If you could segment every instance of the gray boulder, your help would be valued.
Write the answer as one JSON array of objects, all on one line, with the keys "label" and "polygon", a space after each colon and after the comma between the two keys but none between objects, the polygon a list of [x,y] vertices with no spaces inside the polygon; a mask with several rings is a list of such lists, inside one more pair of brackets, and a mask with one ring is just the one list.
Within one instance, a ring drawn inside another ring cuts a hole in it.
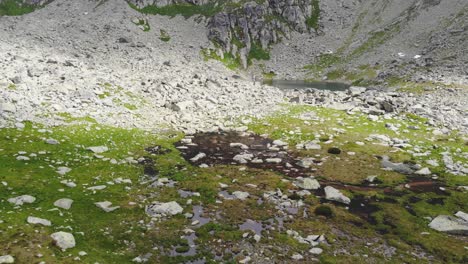
[{"label": "gray boulder", "polygon": [[462,219],[451,216],[445,215],[440,215],[433,219],[429,225],[429,227],[438,231],[443,232],[454,234],[468,235],[468,222]]},{"label": "gray boulder", "polygon": [[324,188],[327,201],[328,200],[346,204],[350,204],[351,200],[340,192],[339,190],[334,188],[335,187],[328,186]]},{"label": "gray boulder", "polygon": [[147,206],[145,210],[147,214],[148,215],[152,217],[169,216],[171,216],[179,214],[183,212],[183,209],[177,202],[174,201],[165,203],[158,202],[154,202],[148,206]]},{"label": "gray boulder", "polygon": [[75,247],[76,243],[74,237],[71,233],[61,231],[52,234],[51,237],[53,240],[55,245],[64,251],[67,249]]}]

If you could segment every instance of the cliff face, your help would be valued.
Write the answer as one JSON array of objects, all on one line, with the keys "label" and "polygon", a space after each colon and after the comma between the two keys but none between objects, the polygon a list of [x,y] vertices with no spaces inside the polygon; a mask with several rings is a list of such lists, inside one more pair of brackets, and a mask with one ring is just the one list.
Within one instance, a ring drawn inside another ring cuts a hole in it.
[{"label": "cliff face", "polygon": [[211,40],[219,44],[225,52],[229,52],[234,56],[239,56],[244,67],[247,67],[248,58],[254,44],[264,49],[268,49],[269,45],[276,43],[283,37],[288,38],[291,30],[295,30],[299,32],[306,32],[312,27],[308,22],[312,15],[312,1],[308,0],[283,1],[275,0],[270,0],[260,4],[253,2],[246,3],[235,9],[219,13],[210,19],[208,26],[209,31],[208,35]]},{"label": "cliff face", "polygon": [[[318,1],[310,0],[290,0],[286,1],[274,0],[269,0],[262,3],[258,3],[254,1],[232,1],[227,4],[226,1],[217,1],[214,6],[220,11],[208,19],[208,37],[219,46],[218,52],[220,56],[227,53],[240,60],[241,64],[245,67],[247,67],[250,54],[253,46],[259,49],[265,50],[272,44],[276,43],[283,38],[288,38],[291,31],[306,32],[318,27],[318,14],[314,17],[314,11],[318,12]],[[199,6],[214,3],[204,0],[129,0],[128,2],[139,8],[149,7],[147,6],[164,7],[170,5],[186,4]]]},{"label": "cliff face", "polygon": [[186,4],[201,5],[208,4],[210,0],[130,0],[127,2],[129,2],[133,4],[139,8],[143,8],[149,6],[163,7],[165,6],[177,4]]}]

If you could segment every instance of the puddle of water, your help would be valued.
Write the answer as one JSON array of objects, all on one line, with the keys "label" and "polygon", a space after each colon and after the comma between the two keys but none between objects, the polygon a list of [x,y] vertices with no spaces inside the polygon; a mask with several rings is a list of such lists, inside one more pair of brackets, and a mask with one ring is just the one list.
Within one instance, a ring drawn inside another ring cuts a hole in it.
[{"label": "puddle of water", "polygon": [[312,82],[301,80],[272,80],[265,82],[265,84],[276,87],[282,89],[288,90],[289,89],[310,89],[310,88],[322,90],[337,91],[343,91],[347,90],[350,86],[349,84],[336,82]]},{"label": "puddle of water", "polygon": [[249,230],[255,232],[255,234],[261,236],[261,233],[264,229],[262,223],[257,222],[253,220],[247,219],[244,223],[239,226],[239,229],[243,231]]},{"label": "puddle of water", "polygon": [[193,256],[197,255],[197,250],[195,242],[194,242],[197,238],[195,233],[193,233],[189,235],[184,237],[187,241],[189,249],[187,252],[177,252],[175,248],[171,250],[170,255],[171,257],[178,256],[183,256],[187,257],[189,256]]},{"label": "puddle of water", "polygon": [[200,222],[194,227],[200,227],[210,222],[211,220],[210,218],[202,217],[203,213],[203,207],[198,205],[194,205],[196,206],[193,206],[193,214],[192,221],[196,221]]}]

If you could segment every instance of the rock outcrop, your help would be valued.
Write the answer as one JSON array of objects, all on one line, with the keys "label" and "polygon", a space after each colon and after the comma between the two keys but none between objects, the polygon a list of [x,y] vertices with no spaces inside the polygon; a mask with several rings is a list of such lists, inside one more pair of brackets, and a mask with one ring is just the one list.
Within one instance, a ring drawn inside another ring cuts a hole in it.
[{"label": "rock outcrop", "polygon": [[245,69],[247,67],[253,48],[266,50],[270,45],[279,42],[283,37],[288,38],[292,30],[299,32],[308,32],[313,26],[313,9],[318,7],[312,3],[316,2],[312,0],[294,0],[288,1],[270,0],[263,3],[258,3],[254,1],[223,6],[215,1],[215,3],[204,0],[129,0],[128,2],[139,8],[150,6],[163,7],[171,4],[208,5],[221,11],[209,18],[208,24],[208,38],[219,46],[218,54],[222,57],[227,53],[240,60]]}]

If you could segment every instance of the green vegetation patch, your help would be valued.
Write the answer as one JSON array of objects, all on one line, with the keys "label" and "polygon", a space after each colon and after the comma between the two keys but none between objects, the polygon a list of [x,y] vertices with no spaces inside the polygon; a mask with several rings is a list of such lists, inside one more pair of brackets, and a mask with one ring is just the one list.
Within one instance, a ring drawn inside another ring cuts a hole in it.
[{"label": "green vegetation patch", "polygon": [[3,0],[0,4],[0,16],[18,16],[33,12],[37,7],[33,5],[23,4],[18,0]]},{"label": "green vegetation patch", "polygon": [[169,42],[171,40],[171,36],[167,33],[168,32],[162,29],[160,29],[160,38],[159,36],[160,40],[161,40],[165,42]]},{"label": "green vegetation patch", "polygon": [[161,15],[173,17],[180,15],[186,18],[191,17],[195,15],[201,15],[207,17],[213,16],[214,15],[222,10],[222,5],[217,4],[216,1],[213,1],[205,5],[183,4],[179,4],[169,5],[161,7],[158,7],[154,5],[150,5],[140,9],[136,6],[130,3],[129,4],[132,8],[142,13],[146,14]]},{"label": "green vegetation patch", "polygon": [[320,13],[321,13],[319,0],[312,0],[312,12],[310,18],[309,17],[306,21],[307,26],[316,30],[320,29],[319,28]]}]

